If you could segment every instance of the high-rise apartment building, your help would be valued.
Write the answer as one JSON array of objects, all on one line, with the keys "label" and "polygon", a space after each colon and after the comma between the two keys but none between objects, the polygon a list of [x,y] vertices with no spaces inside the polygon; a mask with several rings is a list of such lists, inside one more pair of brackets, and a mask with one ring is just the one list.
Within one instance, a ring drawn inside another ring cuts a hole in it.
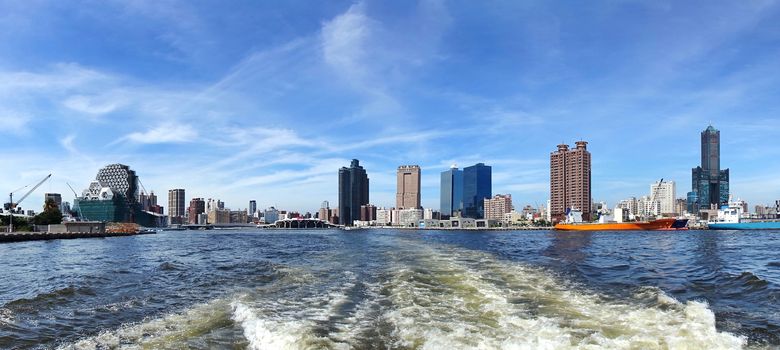
[{"label": "high-rise apartment building", "polygon": [[249,207],[247,211],[248,216],[250,220],[254,218],[256,216],[257,212],[257,208],[256,201],[254,200],[250,200],[249,203]]},{"label": "high-rise apartment building", "polygon": [[362,205],[360,209],[360,220],[363,221],[372,221],[376,220],[377,207],[373,205],[369,204],[365,204],[367,205]]},{"label": "high-rise apartment building", "polygon": [[359,163],[358,159],[353,159],[349,168],[343,166],[339,171],[339,222],[343,225],[352,226],[354,220],[360,220],[360,206],[369,203],[369,179],[365,170]]},{"label": "high-rise apartment building", "polygon": [[401,209],[420,208],[421,206],[420,184],[421,180],[421,168],[417,165],[404,165],[397,168],[397,183],[396,204],[396,208]]},{"label": "high-rise apartment building", "polygon": [[675,206],[676,192],[676,185],[674,181],[666,181],[662,182],[656,182],[650,185],[650,198],[654,198],[660,205],[657,211],[661,214],[675,214],[676,212]]},{"label": "high-rise apartment building", "polygon": [[701,133],[701,166],[692,169],[692,190],[688,197],[689,201],[689,212],[696,214],[702,209],[710,209],[713,205],[717,208],[723,205],[727,205],[729,200],[729,169],[720,170],[720,132],[711,125]]},{"label": "high-rise apartment building", "polygon": [[479,219],[484,218],[484,199],[492,197],[492,168],[481,163],[477,164],[463,169],[463,210],[462,217]]},{"label": "high-rise apartment building", "polygon": [[567,210],[581,210],[583,220],[589,221],[592,210],[591,181],[591,155],[587,148],[587,141],[578,141],[575,148],[570,150],[567,144],[558,145],[558,150],[550,154],[550,215],[553,222],[558,222],[564,219]]},{"label": "high-rise apartment building", "polygon": [[440,192],[440,211],[442,216],[445,217],[455,216],[461,212],[463,208],[463,171],[458,169],[456,165],[452,165],[450,169],[441,173]]},{"label": "high-rise apartment building", "polygon": [[497,194],[491,198],[484,199],[485,219],[492,220],[496,220],[500,221],[504,220],[506,214],[512,212],[513,208],[511,194],[501,195],[503,194]]},{"label": "high-rise apartment building", "polygon": [[206,213],[206,201],[202,198],[192,198],[189,204],[188,211],[188,222],[191,224],[199,224],[198,218],[200,214]]},{"label": "high-rise apartment building", "polygon": [[184,219],[185,213],[185,189],[170,189],[168,195],[169,219],[169,224],[182,224]]}]

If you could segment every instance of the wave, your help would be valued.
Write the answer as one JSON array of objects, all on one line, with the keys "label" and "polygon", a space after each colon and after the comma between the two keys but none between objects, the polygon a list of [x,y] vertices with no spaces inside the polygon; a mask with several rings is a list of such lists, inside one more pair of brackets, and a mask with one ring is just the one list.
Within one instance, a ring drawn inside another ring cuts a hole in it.
[{"label": "wave", "polygon": [[95,296],[95,291],[89,287],[75,286],[69,286],[38,294],[31,298],[23,298],[11,301],[4,305],[3,308],[17,311],[34,312],[40,308],[49,307],[54,307],[59,304],[66,302],[78,295],[82,295]]}]

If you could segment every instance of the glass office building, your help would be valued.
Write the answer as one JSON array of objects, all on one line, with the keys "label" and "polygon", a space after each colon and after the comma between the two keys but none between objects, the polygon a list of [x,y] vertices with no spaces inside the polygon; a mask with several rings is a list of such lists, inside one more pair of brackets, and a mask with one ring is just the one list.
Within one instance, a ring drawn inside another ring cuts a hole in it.
[{"label": "glass office building", "polygon": [[462,217],[480,219],[484,218],[484,199],[492,197],[492,168],[481,163],[477,164],[463,169],[463,208]]},{"label": "glass office building", "polygon": [[442,216],[445,217],[458,216],[461,212],[463,208],[463,171],[453,165],[450,169],[441,173],[440,204],[440,211]]},{"label": "glass office building", "polygon": [[729,198],[729,169],[720,170],[720,134],[718,130],[711,126],[701,133],[701,166],[692,169],[692,190],[695,194],[696,202],[689,202],[690,212],[697,213],[702,209],[709,209],[713,205],[717,208],[723,205],[727,205]]}]

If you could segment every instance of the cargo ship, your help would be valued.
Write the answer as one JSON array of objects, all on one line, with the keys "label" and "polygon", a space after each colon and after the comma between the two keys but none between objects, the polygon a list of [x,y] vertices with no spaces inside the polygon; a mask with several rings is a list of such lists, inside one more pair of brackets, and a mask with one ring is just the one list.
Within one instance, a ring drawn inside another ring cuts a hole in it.
[{"label": "cargo ship", "polygon": [[771,220],[752,219],[743,217],[743,208],[739,205],[728,205],[730,206],[725,206],[718,210],[718,217],[714,220],[707,223],[708,229],[715,230],[780,230],[780,220]]},{"label": "cargo ship", "polygon": [[554,230],[569,231],[635,231],[658,230],[687,230],[687,220],[676,219],[672,218],[664,218],[651,221],[631,222],[606,222],[586,223],[581,221],[581,213],[577,211],[570,211],[567,215],[567,220],[554,226]]}]

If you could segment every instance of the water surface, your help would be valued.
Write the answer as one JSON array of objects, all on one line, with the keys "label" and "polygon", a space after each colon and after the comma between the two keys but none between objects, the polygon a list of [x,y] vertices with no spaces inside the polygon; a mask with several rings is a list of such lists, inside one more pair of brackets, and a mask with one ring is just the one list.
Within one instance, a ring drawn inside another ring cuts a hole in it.
[{"label": "water surface", "polygon": [[297,349],[310,348],[353,349],[468,349],[547,348],[552,349],[775,348],[780,346],[780,232],[607,232],[585,233],[534,231],[401,231],[391,230],[257,231],[170,232],[143,236],[0,244],[0,348],[104,349],[109,348]]}]

